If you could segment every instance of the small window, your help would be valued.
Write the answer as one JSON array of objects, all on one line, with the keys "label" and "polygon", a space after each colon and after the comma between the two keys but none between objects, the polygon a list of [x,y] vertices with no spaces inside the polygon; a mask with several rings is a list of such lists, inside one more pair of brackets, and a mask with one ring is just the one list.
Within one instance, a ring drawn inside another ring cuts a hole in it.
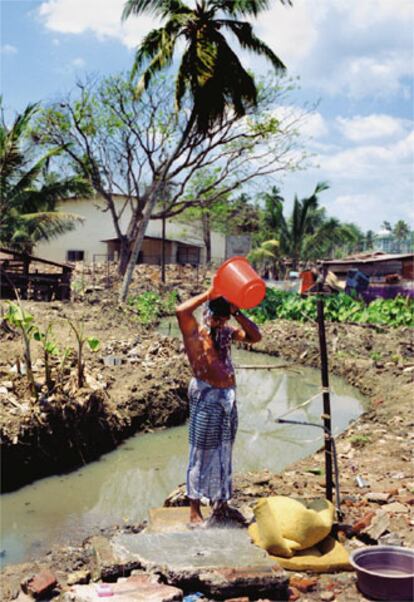
[{"label": "small window", "polygon": [[67,261],[72,261],[70,262],[79,261],[83,261],[84,259],[84,251],[82,250],[68,250],[66,256],[67,254]]}]

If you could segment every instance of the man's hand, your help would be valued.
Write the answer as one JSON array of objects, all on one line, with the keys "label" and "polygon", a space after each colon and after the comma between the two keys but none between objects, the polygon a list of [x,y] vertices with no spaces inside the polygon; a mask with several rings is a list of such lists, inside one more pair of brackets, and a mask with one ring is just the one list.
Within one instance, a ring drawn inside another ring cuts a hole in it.
[{"label": "man's hand", "polygon": [[238,310],[239,312],[239,308],[235,305],[231,303],[230,304],[230,312],[233,316]]}]

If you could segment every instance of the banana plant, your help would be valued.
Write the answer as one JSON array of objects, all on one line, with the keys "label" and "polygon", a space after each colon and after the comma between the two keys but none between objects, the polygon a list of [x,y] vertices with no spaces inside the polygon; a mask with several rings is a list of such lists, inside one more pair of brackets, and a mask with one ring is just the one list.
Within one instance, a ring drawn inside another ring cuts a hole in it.
[{"label": "banana plant", "polygon": [[45,369],[45,380],[46,386],[49,392],[51,391],[52,387],[52,379],[50,361],[50,356],[54,356],[59,355],[59,349],[56,343],[52,337],[52,325],[50,322],[43,333],[40,329],[35,330],[33,336],[34,340],[38,341],[41,345],[43,350]]},{"label": "banana plant", "polygon": [[90,336],[86,336],[84,332],[84,324],[80,321],[76,322],[68,319],[68,323],[74,334],[77,342],[77,379],[79,388],[83,387],[84,383],[84,364],[83,353],[85,342],[87,344],[92,352],[98,351],[100,347],[100,341],[96,337]]},{"label": "banana plant", "polygon": [[36,385],[34,378],[32,366],[31,343],[36,328],[34,324],[34,318],[30,313],[25,311],[19,299],[17,302],[8,302],[8,307],[5,319],[10,325],[19,329],[22,336],[24,347],[24,357],[26,369],[26,375],[29,385],[31,393],[37,401],[38,395]]}]

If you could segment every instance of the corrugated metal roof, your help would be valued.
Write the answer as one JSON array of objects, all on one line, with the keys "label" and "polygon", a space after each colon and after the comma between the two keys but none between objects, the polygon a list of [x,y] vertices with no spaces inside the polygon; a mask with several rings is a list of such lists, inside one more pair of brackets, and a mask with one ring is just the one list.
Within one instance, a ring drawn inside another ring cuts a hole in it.
[{"label": "corrugated metal roof", "polygon": [[[167,242],[177,242],[184,245],[189,246],[195,246],[200,248],[204,247],[204,243],[198,240],[177,237],[169,237],[164,240]],[[119,240],[116,236],[113,238],[100,240],[100,242],[108,243],[109,242],[115,242]],[[162,237],[152,236],[145,236],[144,239],[162,240]]]},{"label": "corrugated metal roof", "polygon": [[331,260],[326,260],[322,262],[323,264],[330,265],[346,264],[361,263],[375,263],[395,260],[410,259],[414,260],[414,253],[396,254],[387,254],[380,252],[374,252],[374,253],[349,256],[341,259]]}]

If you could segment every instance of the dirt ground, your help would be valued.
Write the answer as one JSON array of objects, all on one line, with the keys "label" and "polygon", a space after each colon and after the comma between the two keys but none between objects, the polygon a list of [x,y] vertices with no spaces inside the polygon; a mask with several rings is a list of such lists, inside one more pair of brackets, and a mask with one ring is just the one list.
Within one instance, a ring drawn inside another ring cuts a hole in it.
[{"label": "dirt ground", "polygon": [[[104,288],[103,279],[84,285],[73,303],[24,303],[41,326],[52,320],[58,343],[67,344],[69,339],[66,317],[83,319],[86,333],[101,339],[101,349],[86,356],[86,386],[80,390],[76,387],[76,362],[73,358],[67,368],[66,389],[54,398],[46,395],[36,403],[23,383],[24,377],[10,371],[21,353],[21,341],[14,333],[2,327],[0,350],[0,386],[3,481],[4,490],[10,490],[41,476],[77,466],[116,446],[123,438],[136,431],[168,426],[184,422],[188,413],[186,394],[189,372],[181,344],[139,325],[133,313],[117,306],[115,290]],[[414,546],[414,470],[410,455],[414,436],[412,412],[414,397],[414,337],[411,329],[366,328],[359,326],[327,324],[330,371],[343,377],[368,397],[371,406],[337,441],[342,507],[345,514],[339,535],[349,549],[368,544],[380,543]],[[236,475],[234,502],[248,517],[257,498],[274,494],[311,497],[324,495],[323,452],[318,452],[277,475],[266,472]],[[45,566],[53,570],[63,588],[68,583],[90,579],[92,558],[86,542],[78,548],[56,548],[35,563],[6,567],[2,573],[2,600],[12,600],[18,595],[21,581]],[[255,350],[283,357],[291,361],[316,367],[319,361],[317,326],[276,320],[263,326],[263,339]],[[354,573],[336,573],[308,578],[307,574],[291,574],[291,600],[337,600],[341,602],[364,599],[356,590]],[[176,281],[168,283],[184,298],[197,291],[197,280],[186,273],[184,281],[192,284],[183,287],[180,275],[176,274]],[[155,271],[152,279],[148,273],[137,276],[134,285],[137,292],[159,285]],[[35,353],[36,379],[41,387],[44,371],[39,347]],[[182,490],[176,490],[165,503],[183,505]],[[58,437],[71,432],[72,447],[62,448]],[[357,486],[356,477],[363,477],[363,487]]]}]

